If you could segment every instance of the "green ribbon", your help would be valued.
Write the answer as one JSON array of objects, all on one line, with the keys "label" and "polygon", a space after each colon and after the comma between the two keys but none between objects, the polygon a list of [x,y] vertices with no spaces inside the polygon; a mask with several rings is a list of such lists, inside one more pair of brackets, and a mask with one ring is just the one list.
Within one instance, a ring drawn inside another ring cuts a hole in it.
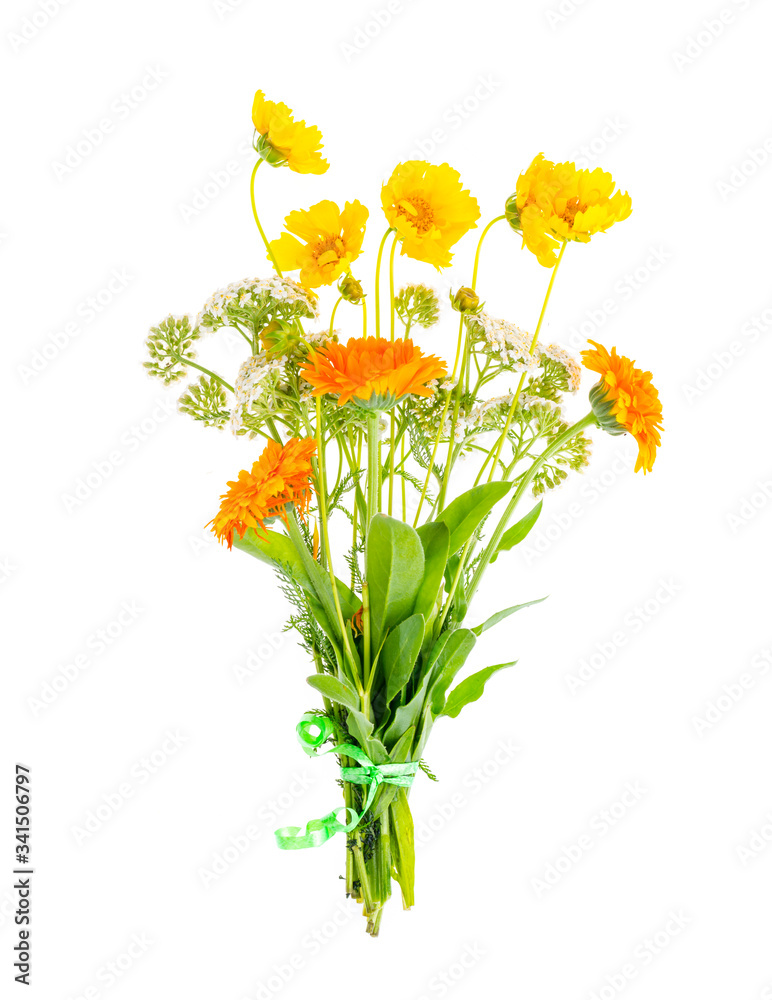
[{"label": "green ribbon", "polygon": [[[319,752],[321,745],[335,733],[334,726],[326,716],[308,713],[301,718],[296,728],[299,740],[304,751],[311,756],[320,756],[327,753],[335,752],[358,761],[358,767],[340,767],[341,778],[346,782],[370,786],[362,812],[358,813],[351,807],[341,806],[321,818],[308,821],[304,829],[299,827],[283,827],[275,831],[277,846],[283,850],[289,850],[319,847],[338,832],[351,832],[360,822],[372,804],[380,785],[384,783],[410,787],[420,762],[374,764],[359,747],[349,744],[336,745],[327,750]],[[346,823],[340,822],[336,816],[342,810],[346,813]]]}]

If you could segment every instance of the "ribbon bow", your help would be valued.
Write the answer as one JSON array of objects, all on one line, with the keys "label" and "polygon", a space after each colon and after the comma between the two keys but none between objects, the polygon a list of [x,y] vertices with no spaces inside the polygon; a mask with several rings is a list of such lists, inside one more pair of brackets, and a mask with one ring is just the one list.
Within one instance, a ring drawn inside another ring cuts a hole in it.
[{"label": "ribbon bow", "polygon": [[[342,780],[355,784],[370,785],[361,814],[350,807],[340,806],[321,818],[308,821],[303,832],[301,827],[283,827],[275,831],[276,842],[279,848],[285,850],[319,847],[338,832],[350,832],[358,825],[372,804],[380,785],[384,783],[410,787],[418,768],[418,761],[399,763],[374,764],[359,746],[348,744],[340,744],[318,753],[320,747],[335,732],[332,723],[325,716],[309,713],[302,717],[296,729],[303,750],[311,756],[335,752],[358,761],[359,767],[341,767],[340,771]],[[336,816],[342,809],[346,814],[346,823],[340,822]]]}]

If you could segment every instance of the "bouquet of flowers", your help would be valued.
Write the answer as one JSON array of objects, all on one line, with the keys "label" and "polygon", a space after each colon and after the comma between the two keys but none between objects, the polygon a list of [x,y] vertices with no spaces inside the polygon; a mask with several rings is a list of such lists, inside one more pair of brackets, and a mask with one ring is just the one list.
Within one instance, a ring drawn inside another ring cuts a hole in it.
[{"label": "bouquet of flowers", "polygon": [[[180,398],[179,409],[206,425],[265,442],[253,465],[229,483],[210,526],[218,539],[274,569],[292,611],[287,627],[294,629],[313,669],[308,680],[321,702],[296,725],[301,747],[308,755],[337,755],[343,802],[324,817],[275,831],[279,849],[316,848],[337,833],[345,834],[345,894],[362,903],[369,934],[377,936],[384,907],[397,883],[405,909],[414,904],[415,862],[409,791],[418,772],[434,777],[423,756],[437,719],[455,719],[510,662],[464,671],[480,635],[523,608],[525,603],[467,620],[486,568],[524,539],[540,517],[542,499],[519,510],[527,495],[540,496],[589,463],[591,427],[633,436],[639,446],[636,470],[651,471],[660,439],[662,409],[649,372],[595,342],[581,355],[584,367],[597,374],[586,415],[570,425],[563,416],[563,398],[580,388],[582,364],[563,349],[538,339],[550,295],[568,244],[584,243],[630,215],[632,202],[607,173],[549,161],[540,153],[519,177],[502,213],[486,225],[479,238],[470,282],[450,295],[459,326],[447,360],[425,352],[412,338],[439,321],[439,296],[423,282],[394,289],[395,253],[442,270],[451,264],[453,246],[479,222],[479,206],[450,165],[413,161],[398,164],[380,192],[386,227],[377,252],[372,299],[364,291],[360,260],[369,210],[356,199],[341,207],[329,200],[288,214],[280,238],[268,240],[255,204],[255,177],[261,164],[302,173],[324,174],[320,132],[258,92],[253,107],[255,162],[250,187],[253,214],[274,274],[233,283],[212,296],[195,319],[170,315],[150,331],[148,371],[168,384],[200,371]],[[486,312],[476,290],[481,248],[489,230],[504,221],[550,273],[543,307],[533,333]],[[198,339],[227,326],[244,338],[246,357],[232,383],[195,360]],[[338,295],[321,327],[319,288],[336,285]],[[335,321],[362,334],[344,337]]]}]

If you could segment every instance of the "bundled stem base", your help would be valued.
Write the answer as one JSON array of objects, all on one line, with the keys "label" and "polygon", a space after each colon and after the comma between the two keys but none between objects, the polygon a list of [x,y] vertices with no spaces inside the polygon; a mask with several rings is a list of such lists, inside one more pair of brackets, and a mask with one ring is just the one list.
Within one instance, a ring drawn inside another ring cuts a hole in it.
[{"label": "bundled stem base", "polygon": [[[381,792],[374,808],[360,825],[348,836],[346,864],[346,895],[363,905],[363,913],[367,920],[367,933],[374,937],[378,935],[384,906],[392,894],[392,878],[400,887],[404,910],[414,906],[415,852],[413,820],[405,790],[393,788]],[[356,800],[358,787],[344,782],[344,798],[347,805]]]}]

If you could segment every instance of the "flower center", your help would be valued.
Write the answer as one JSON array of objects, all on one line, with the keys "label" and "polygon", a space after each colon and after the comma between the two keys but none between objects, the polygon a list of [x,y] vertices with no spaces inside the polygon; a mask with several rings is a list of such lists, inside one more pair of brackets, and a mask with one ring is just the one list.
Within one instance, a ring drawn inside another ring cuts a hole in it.
[{"label": "flower center", "polygon": [[319,266],[324,266],[325,264],[334,263],[345,256],[345,246],[342,240],[339,236],[330,236],[325,239],[318,241],[314,246],[312,250],[312,255]]},{"label": "flower center", "polygon": [[579,200],[578,198],[573,198],[568,201],[564,211],[562,214],[562,219],[569,225],[573,225],[574,220],[577,213],[580,209]]},{"label": "flower center", "polygon": [[410,198],[401,200],[397,205],[397,214],[407,217],[410,223],[418,230],[419,234],[424,235],[434,227],[434,213],[431,207],[422,197],[412,196]]}]

